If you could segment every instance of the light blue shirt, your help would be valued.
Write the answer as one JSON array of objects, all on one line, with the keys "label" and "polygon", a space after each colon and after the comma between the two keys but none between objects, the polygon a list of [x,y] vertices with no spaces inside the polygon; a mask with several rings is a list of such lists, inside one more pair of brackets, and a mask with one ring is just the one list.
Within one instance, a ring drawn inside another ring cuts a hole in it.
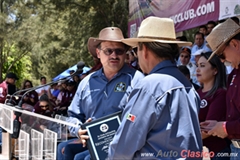
[{"label": "light blue shirt", "polygon": [[73,129],[73,127],[68,127],[72,135],[78,136],[78,131],[81,124],[85,122],[88,118],[97,119],[115,112],[122,110],[125,106],[127,100],[126,100],[133,88],[137,84],[139,80],[145,76],[141,72],[134,70],[136,69],[131,68],[127,65],[123,65],[125,66],[109,81],[104,74],[102,69],[99,70],[89,75],[83,79],[79,85],[76,93],[71,104],[68,109],[68,113],[71,118],[67,120],[80,126]]},{"label": "light blue shirt", "polygon": [[200,47],[198,47],[195,43],[193,46],[191,50],[191,54],[192,56],[191,57],[190,62],[194,63],[195,65],[196,63],[194,59],[195,55],[194,57],[192,54],[193,54],[197,51],[201,49],[203,49],[205,53],[206,52],[211,52],[212,51],[208,46],[207,48],[206,43],[205,43]]},{"label": "light blue shirt", "polygon": [[[187,155],[185,151],[190,151],[201,154],[202,148],[202,142],[198,118],[198,113],[200,106],[200,100],[195,90],[189,81],[178,69],[175,64],[167,60],[158,64],[149,75],[142,79],[138,85],[134,88],[129,97],[129,100],[123,112],[122,122],[114,138],[109,147],[109,159],[158,159],[176,159],[180,158],[187,159],[195,159],[190,157],[183,157]],[[131,114],[132,119],[129,118],[128,114]],[[196,159],[202,159],[200,156]],[[169,156],[165,157],[167,153]]]}]

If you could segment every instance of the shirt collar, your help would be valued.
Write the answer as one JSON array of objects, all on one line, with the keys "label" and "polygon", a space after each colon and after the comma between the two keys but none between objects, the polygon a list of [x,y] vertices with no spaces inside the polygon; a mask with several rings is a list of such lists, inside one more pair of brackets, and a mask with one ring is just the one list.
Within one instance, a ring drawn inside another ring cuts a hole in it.
[{"label": "shirt collar", "polygon": [[149,74],[156,73],[160,72],[158,71],[163,69],[165,69],[163,68],[176,67],[176,64],[172,62],[169,60],[165,60],[161,62],[155,66]]},{"label": "shirt collar", "polygon": [[[124,64],[124,65],[114,77],[118,77],[117,76],[122,74],[131,73],[131,70],[134,70],[131,68],[126,64]],[[102,77],[102,76],[105,77],[103,70],[103,68],[102,68],[97,71],[96,72],[95,76]]]}]

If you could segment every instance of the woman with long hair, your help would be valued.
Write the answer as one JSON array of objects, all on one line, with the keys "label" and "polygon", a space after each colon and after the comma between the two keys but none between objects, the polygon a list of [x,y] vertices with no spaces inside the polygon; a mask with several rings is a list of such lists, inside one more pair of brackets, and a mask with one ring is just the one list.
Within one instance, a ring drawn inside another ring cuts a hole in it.
[{"label": "woman with long hair", "polygon": [[[196,73],[197,73],[197,79],[202,86],[197,91],[201,99],[201,104],[199,114],[199,122],[203,122],[206,120],[226,121],[226,80],[227,78],[226,73],[226,69],[224,65],[216,55],[212,59],[208,61],[208,59],[212,52],[205,52],[207,53],[202,53],[198,61]],[[222,152],[226,153],[226,152],[230,153],[229,143],[228,143],[227,139],[224,139],[217,137],[209,135],[202,129],[202,134],[203,146],[206,146],[209,150],[214,152],[216,156],[217,153]],[[211,157],[211,159],[220,159],[220,157],[216,157]],[[223,157],[225,159],[227,158]]]},{"label": "woman with long hair", "polygon": [[[22,97],[23,103],[24,103],[34,106],[38,101],[38,93],[34,90],[30,91],[31,92],[27,91],[26,91],[19,93],[23,96],[24,94],[24,97]],[[24,81],[22,85],[21,90],[28,89],[32,88],[33,86],[32,82],[29,80],[24,80]],[[29,93],[26,93],[27,92]]]}]

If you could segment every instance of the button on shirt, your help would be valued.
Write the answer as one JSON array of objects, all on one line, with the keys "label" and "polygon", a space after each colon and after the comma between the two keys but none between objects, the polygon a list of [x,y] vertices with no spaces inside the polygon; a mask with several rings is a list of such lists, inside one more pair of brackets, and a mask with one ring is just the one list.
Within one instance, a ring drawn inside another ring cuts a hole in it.
[{"label": "button on shirt", "polygon": [[[240,82],[240,69],[234,69],[229,76],[228,80],[227,99],[226,98],[227,104],[227,118],[226,129],[228,134],[228,138],[231,139],[240,139],[240,97],[239,99],[240,91],[240,86],[239,88]],[[240,68],[240,65],[239,66]]]},{"label": "button on shirt", "polygon": [[[113,140],[110,144],[109,151],[109,159],[145,159],[143,158],[152,159],[164,159],[163,153],[177,152],[174,157],[166,157],[169,159],[173,159],[182,158],[187,155],[184,151],[202,152],[202,142],[198,118],[198,112],[200,105],[200,100],[196,92],[189,81],[178,69],[171,61],[166,60],[158,64],[149,75],[144,78],[134,89],[129,96],[129,101],[124,110],[122,118],[122,122]],[[187,157],[185,158],[194,159],[191,157]],[[148,157],[144,157],[146,153]],[[195,159],[202,159],[200,157]]]},{"label": "button on shirt", "polygon": [[[124,65],[124,67],[109,81],[104,74],[102,69],[99,70],[89,75],[82,80],[75,95],[71,104],[68,109],[69,116],[76,118],[68,120],[76,124],[81,124],[85,122],[88,118],[97,119],[115,112],[122,110],[127,100],[126,100],[132,89],[144,76],[142,73],[134,69]],[[70,131],[73,135],[78,135],[77,132],[80,128],[73,128],[69,127]]]}]

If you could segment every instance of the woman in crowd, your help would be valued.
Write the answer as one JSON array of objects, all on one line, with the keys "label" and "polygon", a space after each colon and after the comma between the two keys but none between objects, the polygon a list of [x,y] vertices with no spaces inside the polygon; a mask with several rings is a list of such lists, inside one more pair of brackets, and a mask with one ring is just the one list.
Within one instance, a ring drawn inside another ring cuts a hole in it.
[{"label": "woman in crowd", "polygon": [[[206,60],[211,56],[211,52],[205,52],[207,53],[202,53],[198,61],[197,66],[197,80],[202,84],[201,88],[197,91],[201,99],[201,104],[199,114],[199,121],[202,122],[206,120],[210,120],[225,121],[226,119],[226,69],[224,65],[216,55],[210,61]],[[207,147],[209,150],[214,152],[216,156],[218,152],[222,153],[226,153],[226,152],[230,153],[229,142],[225,139],[221,139],[221,138],[208,135],[203,129],[202,134],[203,145]],[[212,159],[221,159],[220,157],[212,157]],[[221,158],[226,159],[226,156]]]},{"label": "woman in crowd", "polygon": [[[50,117],[53,117],[54,110],[54,106],[55,107],[53,102],[49,99],[47,94],[43,94],[40,98],[38,103],[34,106],[34,112],[36,113]],[[36,123],[33,126],[38,129],[43,130],[46,128],[53,128],[53,125],[54,123],[47,120],[41,119],[36,119],[36,120],[31,122]]]},{"label": "woman in crowd", "polygon": [[[29,92],[28,91],[22,92],[20,94],[25,96],[22,98],[23,102],[23,104],[25,103],[30,105],[33,106],[38,102],[38,93],[34,90],[33,90]],[[28,89],[28,88],[32,88],[33,86],[31,81],[29,80],[25,80],[22,85],[21,90]],[[26,93],[27,92],[29,93]]]}]

